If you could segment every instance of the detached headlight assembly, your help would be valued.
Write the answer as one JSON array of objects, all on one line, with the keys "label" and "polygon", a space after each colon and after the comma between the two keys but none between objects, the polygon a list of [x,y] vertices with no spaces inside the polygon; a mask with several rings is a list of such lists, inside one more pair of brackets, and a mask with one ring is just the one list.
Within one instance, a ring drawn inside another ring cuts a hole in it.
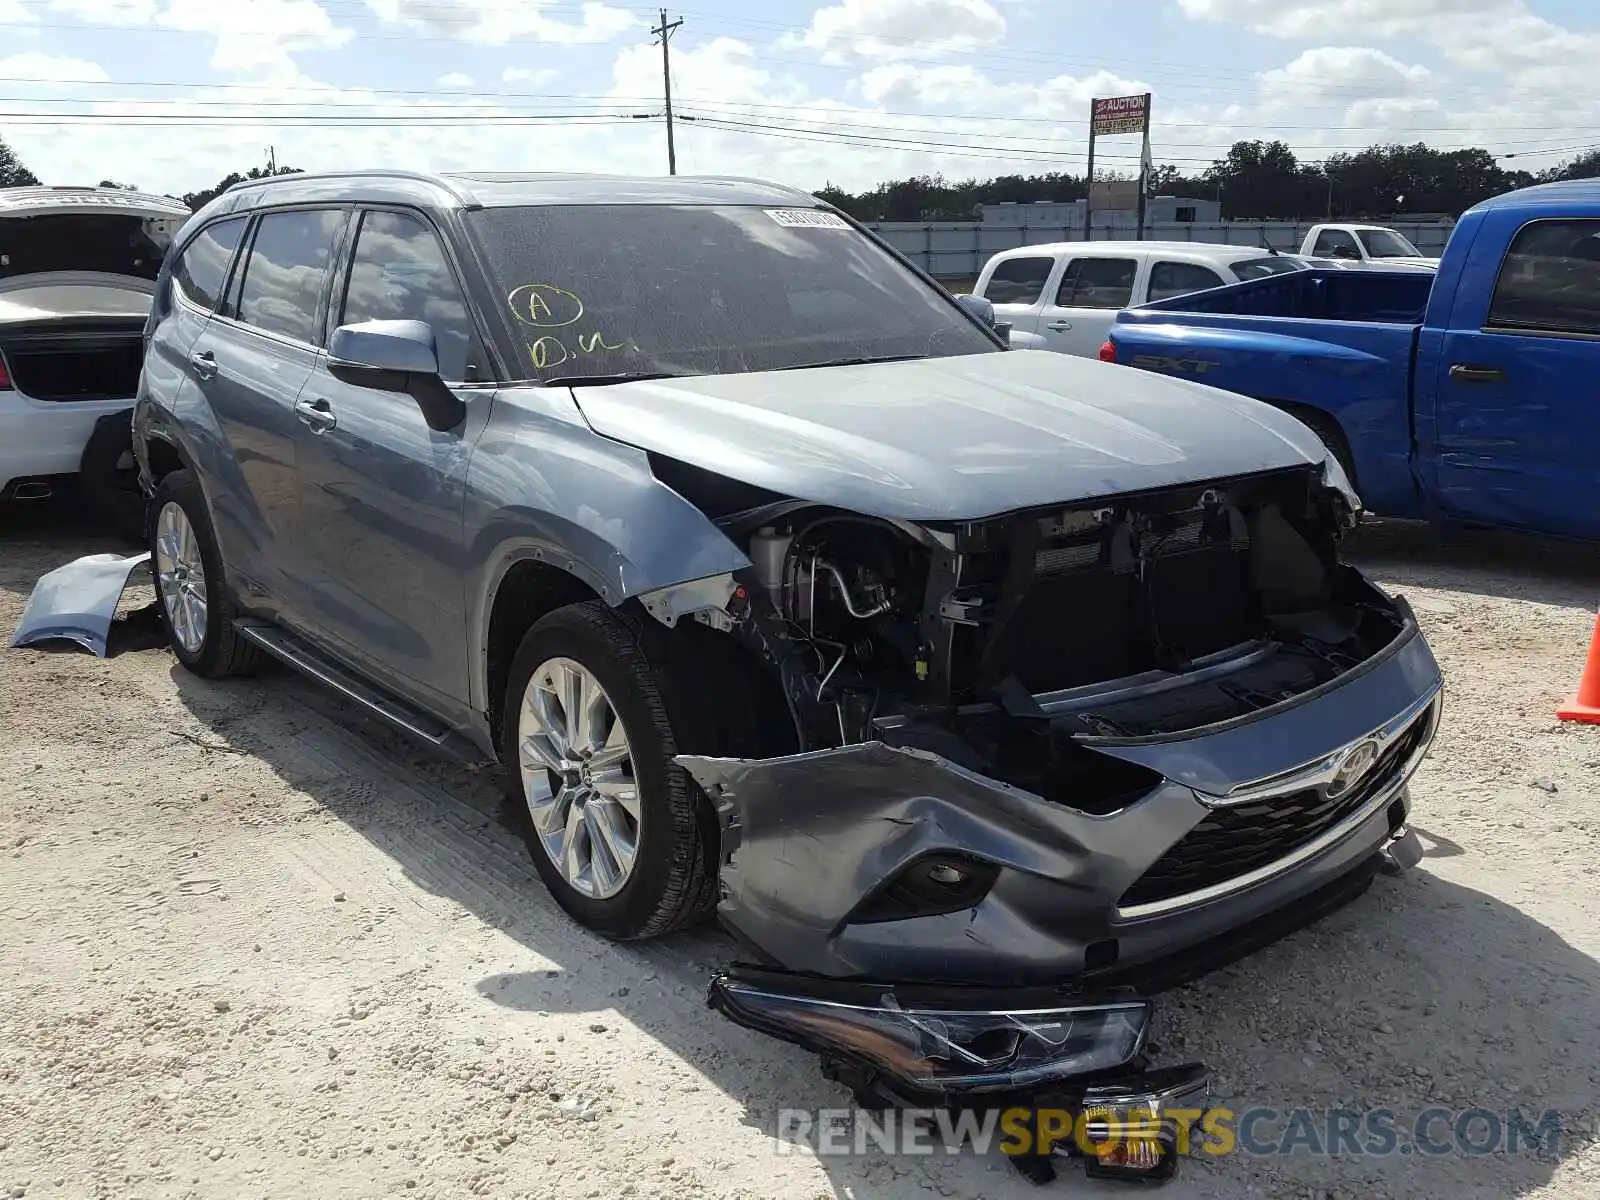
[{"label": "detached headlight assembly", "polygon": [[721,974],[713,978],[707,1002],[735,1023],[882,1072],[914,1096],[946,1098],[1029,1089],[1123,1066],[1139,1053],[1149,1021],[1150,1002],[1134,997],[1103,1002],[994,1007],[997,995],[903,1002],[890,986],[844,985],[860,999],[833,998],[820,993],[845,990],[822,983],[816,995],[794,993],[792,976],[782,984]]}]

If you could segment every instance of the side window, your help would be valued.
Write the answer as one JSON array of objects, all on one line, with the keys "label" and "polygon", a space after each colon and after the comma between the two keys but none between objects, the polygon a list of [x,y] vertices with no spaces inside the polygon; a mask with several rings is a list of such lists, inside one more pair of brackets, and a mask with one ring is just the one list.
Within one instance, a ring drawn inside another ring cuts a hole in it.
[{"label": "side window", "polygon": [[427,322],[433,329],[442,378],[452,381],[466,381],[475,373],[468,370],[475,342],[473,323],[434,229],[418,217],[400,213],[375,211],[364,214],[356,243],[339,325],[375,320],[407,319]]},{"label": "side window", "polygon": [[1189,263],[1167,262],[1156,262],[1152,267],[1148,288],[1148,299],[1153,301],[1222,286],[1225,282],[1219,274],[1207,267]]},{"label": "side window", "polygon": [[1045,286],[1055,261],[1048,257],[1020,257],[1003,260],[997,263],[981,294],[993,303],[1005,303],[1031,305],[1037,301]]},{"label": "side window", "polygon": [[229,266],[247,224],[247,217],[238,217],[210,224],[186,246],[174,268],[173,278],[185,298],[194,304],[209,311],[215,308],[226,279]]},{"label": "side window", "polygon": [[1058,289],[1056,303],[1057,307],[1119,309],[1130,304],[1137,267],[1136,260],[1086,257],[1074,260],[1069,266]]},{"label": "side window", "polygon": [[1490,327],[1511,328],[1543,332],[1600,335],[1600,220],[1542,220],[1524,225],[1515,236],[1502,266],[1492,299],[1487,323]]},{"label": "side window", "polygon": [[335,241],[346,217],[343,209],[276,211],[262,216],[251,246],[238,299],[238,319],[260,329],[314,345],[318,340],[316,322],[317,307],[333,254]]},{"label": "side window", "polygon": [[1339,230],[1325,230],[1318,238],[1313,248],[1313,253],[1319,256],[1342,259],[1359,259],[1362,255],[1353,235],[1347,231]]}]

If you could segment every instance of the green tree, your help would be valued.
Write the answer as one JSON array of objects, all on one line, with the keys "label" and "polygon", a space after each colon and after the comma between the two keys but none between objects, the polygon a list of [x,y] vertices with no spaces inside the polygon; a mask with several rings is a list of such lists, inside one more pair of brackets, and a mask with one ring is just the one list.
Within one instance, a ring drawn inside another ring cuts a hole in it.
[{"label": "green tree", "polygon": [[298,168],[281,166],[274,170],[263,167],[255,167],[243,174],[234,172],[223,178],[215,187],[183,195],[181,199],[192,211],[196,211],[234,185],[244,181],[302,173]]},{"label": "green tree", "polygon": [[40,183],[39,179],[23,164],[8,144],[0,139],[0,187],[34,186]]},{"label": "green tree", "polygon": [[102,188],[107,188],[119,190],[125,190],[135,192],[139,191],[138,186],[134,184],[128,184],[110,180],[101,180],[98,186]]}]

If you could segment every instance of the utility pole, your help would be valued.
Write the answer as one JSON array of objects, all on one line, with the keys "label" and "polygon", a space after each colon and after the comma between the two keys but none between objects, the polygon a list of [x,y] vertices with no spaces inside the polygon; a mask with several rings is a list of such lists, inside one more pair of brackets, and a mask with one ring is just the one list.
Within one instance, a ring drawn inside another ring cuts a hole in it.
[{"label": "utility pole", "polygon": [[662,51],[665,110],[665,121],[669,169],[669,174],[676,175],[669,46],[670,35],[684,23],[682,18],[668,23],[666,8],[659,9],[661,25],[651,29],[651,33],[659,37]]},{"label": "utility pole", "polygon": [[268,146],[268,171],[269,175],[276,175],[275,146]]}]

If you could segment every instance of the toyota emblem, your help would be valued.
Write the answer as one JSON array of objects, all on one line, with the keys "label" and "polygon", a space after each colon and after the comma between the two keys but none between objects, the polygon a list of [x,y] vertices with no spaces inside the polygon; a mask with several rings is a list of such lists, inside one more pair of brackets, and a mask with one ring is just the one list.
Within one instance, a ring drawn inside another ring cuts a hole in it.
[{"label": "toyota emblem", "polygon": [[1380,741],[1374,737],[1357,743],[1344,752],[1332,777],[1325,787],[1325,794],[1331,799],[1336,799],[1347,794],[1363,779],[1376,763],[1380,754]]}]

